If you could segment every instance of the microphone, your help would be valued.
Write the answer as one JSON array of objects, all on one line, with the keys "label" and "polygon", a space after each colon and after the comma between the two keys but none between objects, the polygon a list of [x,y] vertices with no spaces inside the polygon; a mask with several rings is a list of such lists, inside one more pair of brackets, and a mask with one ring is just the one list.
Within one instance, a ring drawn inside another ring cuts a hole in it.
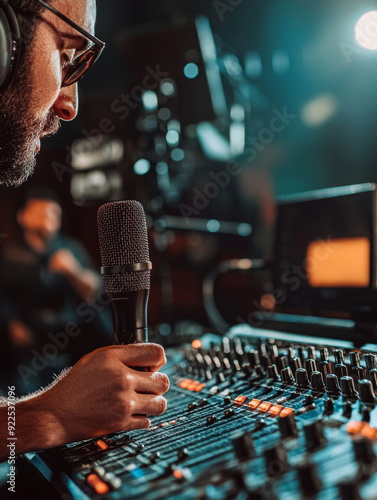
[{"label": "microphone", "polygon": [[104,204],[99,208],[97,218],[99,241],[102,265],[101,270],[105,291],[110,295],[112,308],[114,331],[114,344],[120,345],[148,341],[147,316],[147,306],[150,288],[150,276],[152,264],[149,260],[149,251],[146,220],[142,205],[136,201],[121,201]]}]

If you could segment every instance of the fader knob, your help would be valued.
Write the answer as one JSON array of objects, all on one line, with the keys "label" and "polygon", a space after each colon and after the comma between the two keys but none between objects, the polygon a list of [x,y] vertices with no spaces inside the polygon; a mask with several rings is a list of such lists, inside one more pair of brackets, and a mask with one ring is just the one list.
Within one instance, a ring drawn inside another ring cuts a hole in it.
[{"label": "fader knob", "polygon": [[325,387],[322,374],[320,372],[314,371],[311,376],[311,381],[312,389],[316,391],[323,391]]},{"label": "fader knob", "polygon": [[350,397],[356,397],[357,393],[354,385],[354,381],[352,377],[346,376],[344,376],[340,378],[340,383],[342,396],[345,398]]},{"label": "fader knob", "polygon": [[354,366],[353,368],[352,366],[351,373],[352,375],[356,381],[360,380],[364,378],[364,371],[362,367],[360,366]]},{"label": "fader knob", "polygon": [[375,368],[375,355],[368,353],[366,354],[365,355],[365,361],[367,370],[369,371]]},{"label": "fader knob", "polygon": [[377,369],[374,368],[370,370],[368,374],[368,378],[371,380],[375,394],[377,391]]},{"label": "fader knob", "polygon": [[341,500],[361,500],[361,497],[360,497],[358,484],[356,479],[350,479],[352,480],[348,480],[342,481],[339,485],[339,491]]},{"label": "fader knob", "polygon": [[278,476],[282,474],[287,471],[288,467],[288,461],[287,454],[285,448],[282,443],[278,443],[272,447],[267,449],[264,454],[265,458],[266,468],[268,476],[273,477]]},{"label": "fader knob", "polygon": [[294,416],[295,415],[288,415],[284,417],[278,419],[278,424],[279,428],[282,438],[286,438],[295,437],[298,435],[298,429],[296,424],[296,420]]},{"label": "fader knob", "polygon": [[346,366],[343,364],[336,364],[335,367],[335,374],[338,378],[339,379],[344,376],[346,376],[348,375],[348,371]]},{"label": "fader knob", "polygon": [[373,386],[371,381],[367,379],[361,379],[363,380],[359,380],[359,396],[361,401],[365,403],[374,404],[375,402],[375,398],[374,393]]},{"label": "fader knob", "polygon": [[319,478],[316,467],[313,463],[307,462],[301,464],[297,466],[297,470],[301,488],[305,496],[309,496],[314,495],[321,490],[322,484]]},{"label": "fader knob", "polygon": [[333,353],[335,360],[336,364],[343,365],[344,365],[345,361],[344,358],[344,354],[342,350],[338,349],[337,349],[333,351]]},{"label": "fader knob", "polygon": [[278,372],[277,368],[275,364],[271,364],[273,365],[268,366],[267,371],[267,378],[269,379],[276,380],[274,381],[278,380]]},{"label": "fader knob", "polygon": [[361,366],[360,365],[360,353],[356,352],[351,352],[350,355],[350,363],[351,367]]},{"label": "fader knob", "polygon": [[315,371],[317,371],[316,361],[313,359],[308,359],[307,361],[306,359],[305,366],[309,376]]},{"label": "fader knob", "polygon": [[309,383],[308,374],[306,370],[307,369],[299,368],[296,371],[296,383],[298,387],[306,388],[309,387]]},{"label": "fader knob", "polygon": [[238,432],[233,434],[232,438],[233,446],[234,451],[236,456],[239,460],[243,460],[248,459],[253,457],[255,453],[254,443],[251,434],[248,432]]},{"label": "fader knob", "polygon": [[324,414],[326,415],[330,415],[334,413],[334,403],[332,399],[328,399],[324,401]]},{"label": "fader knob", "polygon": [[323,445],[327,441],[324,435],[323,424],[321,420],[317,420],[312,423],[304,426],[304,430],[307,447],[309,449],[314,449]]},{"label": "fader knob", "polygon": [[299,357],[294,357],[290,362],[290,366],[293,373],[295,374],[298,369],[302,367],[301,360]]},{"label": "fader knob", "polygon": [[329,374],[331,374],[331,367],[329,362],[327,361],[321,361],[319,364],[319,370],[323,375],[325,377]]},{"label": "fader knob", "polygon": [[340,390],[337,376],[334,374],[328,374],[325,379],[326,383],[326,391],[331,394],[339,394]]},{"label": "fader knob", "polygon": [[355,460],[361,463],[368,464],[373,463],[376,459],[373,449],[372,442],[369,438],[363,437],[362,438],[358,438],[353,441],[353,446],[354,450]]}]

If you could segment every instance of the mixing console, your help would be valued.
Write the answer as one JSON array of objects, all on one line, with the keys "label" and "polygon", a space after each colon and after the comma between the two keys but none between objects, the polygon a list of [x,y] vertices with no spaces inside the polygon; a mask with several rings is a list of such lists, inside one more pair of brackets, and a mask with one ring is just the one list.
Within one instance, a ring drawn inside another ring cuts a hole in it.
[{"label": "mixing console", "polygon": [[376,358],[373,352],[339,348],[312,339],[310,343],[271,339],[265,334],[240,333],[222,338],[209,334],[189,345],[169,352],[167,365],[164,370],[170,376],[171,388],[167,394],[168,408],[165,414],[152,420],[152,426],[147,430],[113,434],[47,451],[29,458],[42,471],[47,468],[59,479],[60,498],[159,499],[254,500],[295,499],[344,500],[377,499],[377,462],[375,445],[377,437],[377,412],[375,408],[377,388]]}]

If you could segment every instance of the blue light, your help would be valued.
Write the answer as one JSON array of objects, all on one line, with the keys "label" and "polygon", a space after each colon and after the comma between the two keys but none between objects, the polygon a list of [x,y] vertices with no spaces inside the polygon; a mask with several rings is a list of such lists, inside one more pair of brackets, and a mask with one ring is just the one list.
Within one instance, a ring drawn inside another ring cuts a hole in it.
[{"label": "blue light", "polygon": [[206,226],[208,231],[212,233],[214,233],[218,232],[220,228],[220,224],[218,220],[215,220],[213,219],[208,221]]},{"label": "blue light", "polygon": [[151,167],[150,163],[148,160],[144,159],[140,159],[135,163],[133,168],[135,173],[138,175],[144,175],[148,173]]},{"label": "blue light", "polygon": [[184,75],[189,79],[194,79],[198,76],[199,72],[199,70],[198,66],[194,63],[188,63],[184,68]]}]

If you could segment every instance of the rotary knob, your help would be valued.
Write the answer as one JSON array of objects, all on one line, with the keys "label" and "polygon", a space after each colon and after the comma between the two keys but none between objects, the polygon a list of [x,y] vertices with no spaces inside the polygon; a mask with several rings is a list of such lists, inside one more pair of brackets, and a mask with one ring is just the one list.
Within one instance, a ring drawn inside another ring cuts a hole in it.
[{"label": "rotary knob", "polygon": [[363,380],[359,380],[359,396],[361,401],[368,404],[374,404],[375,402],[375,397],[373,387],[373,385],[371,381],[367,379],[361,379]]},{"label": "rotary knob", "polygon": [[311,377],[311,381],[312,389],[316,391],[323,391],[325,387],[322,374],[319,372],[316,371],[312,373]]},{"label": "rotary knob", "polygon": [[368,353],[366,354],[365,355],[365,361],[367,370],[369,371],[375,368],[375,355],[371,354],[372,353]]},{"label": "rotary knob", "polygon": [[376,459],[376,457],[373,450],[372,441],[365,437],[354,439],[353,444],[355,460],[360,463],[369,464],[373,463]]},{"label": "rotary knob", "polygon": [[296,384],[298,387],[307,388],[309,387],[309,383],[308,374],[306,370],[307,369],[299,368],[296,371]]},{"label": "rotary knob", "polygon": [[267,378],[269,379],[276,380],[274,381],[278,380],[278,372],[277,368],[275,364],[271,364],[273,365],[268,366],[267,371]]},{"label": "rotary knob", "polygon": [[293,383],[294,378],[291,370],[290,367],[286,367],[288,368],[283,368],[281,371],[281,380],[283,384],[289,384]]},{"label": "rotary knob", "polygon": [[334,374],[328,374],[325,379],[326,383],[326,391],[331,394],[339,394],[340,390],[337,376]]},{"label": "rotary knob", "polygon": [[313,359],[308,359],[307,361],[306,359],[305,366],[309,376],[315,371],[317,371],[316,361]]},{"label": "rotary knob", "polygon": [[343,397],[346,398],[348,397],[353,398],[357,397],[357,393],[354,385],[354,381],[352,377],[346,376],[344,376],[340,378],[340,380],[341,392]]}]

